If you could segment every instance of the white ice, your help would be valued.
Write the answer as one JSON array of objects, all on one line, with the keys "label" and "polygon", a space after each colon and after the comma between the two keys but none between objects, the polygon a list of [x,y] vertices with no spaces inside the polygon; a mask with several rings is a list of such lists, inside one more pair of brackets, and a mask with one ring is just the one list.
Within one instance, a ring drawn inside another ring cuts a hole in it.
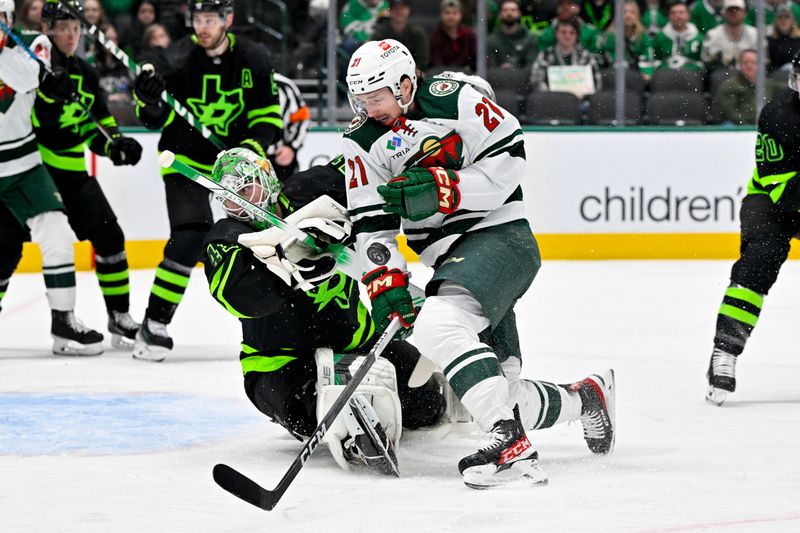
[{"label": "white ice", "polygon": [[[705,378],[717,312],[731,266],[729,261],[575,262],[546,262],[531,290],[516,307],[524,354],[523,376],[566,383],[612,366],[617,371],[617,447],[610,457],[593,456],[582,441],[580,423],[531,434],[551,484],[523,490],[475,491],[463,486],[455,467],[460,456],[474,449],[476,437],[463,428],[446,436],[407,431],[399,457],[402,479],[339,470],[326,450],[319,449],[274,511],[266,513],[235,498],[214,485],[210,472],[216,462],[226,462],[269,488],[276,483],[299,449],[299,443],[259,414],[243,394],[238,360],[239,324],[211,301],[201,272],[197,270],[171,328],[177,347],[163,364],[135,361],[126,353],[109,351],[97,358],[56,357],[50,354],[49,318],[41,275],[15,275],[0,312],[0,398],[15,392],[23,403],[54,393],[99,399],[111,395],[142,399],[150,393],[179,393],[179,402],[165,405],[168,417],[177,417],[174,427],[142,428],[134,442],[149,434],[155,451],[86,452],[78,449],[49,454],[20,452],[23,441],[60,450],[61,439],[74,441],[76,432],[88,443],[106,438],[126,420],[104,406],[102,417],[84,413],[93,423],[69,428],[54,404],[34,422],[51,430],[33,436],[0,411],[0,425],[20,437],[0,439],[0,532],[220,531],[318,532],[435,531],[800,531],[800,409],[797,296],[800,292],[800,264],[789,262],[766,302],[760,323],[738,365],[739,388],[722,408],[704,402]],[[78,313],[90,326],[103,327],[105,315],[94,275],[81,273]],[[152,270],[132,272],[133,314],[141,317],[153,275]],[[182,445],[193,417],[202,415],[208,436]]]}]

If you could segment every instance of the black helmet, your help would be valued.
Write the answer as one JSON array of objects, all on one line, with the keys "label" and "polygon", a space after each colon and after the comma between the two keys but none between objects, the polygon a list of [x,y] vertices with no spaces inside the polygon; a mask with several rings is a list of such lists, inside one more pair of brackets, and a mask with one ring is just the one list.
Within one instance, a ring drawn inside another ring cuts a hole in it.
[{"label": "black helmet", "polygon": [[[67,20],[71,19],[80,20],[58,0],[47,0],[42,9],[42,19],[51,29],[58,20]],[[81,4],[76,0],[66,0],[71,6],[79,12],[83,11]]]},{"label": "black helmet", "polygon": [[217,13],[221,16],[225,16],[233,12],[234,4],[234,0],[189,0],[190,13],[204,12]]},{"label": "black helmet", "polygon": [[790,88],[796,92],[800,92],[799,85],[800,87],[800,80],[797,79],[800,75],[800,50],[794,56],[791,63],[792,67],[788,82]]}]

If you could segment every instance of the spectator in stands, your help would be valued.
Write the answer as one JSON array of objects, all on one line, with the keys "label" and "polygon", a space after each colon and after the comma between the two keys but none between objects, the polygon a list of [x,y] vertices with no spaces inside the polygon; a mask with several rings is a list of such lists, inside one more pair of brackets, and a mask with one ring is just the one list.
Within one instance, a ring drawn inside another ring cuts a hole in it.
[{"label": "spectator in stands", "polygon": [[132,18],[131,11],[134,0],[102,0],[103,5],[106,16],[113,25],[121,30],[126,28],[130,25]]},{"label": "spectator in stands", "polygon": [[[741,51],[737,59],[737,74],[726,80],[719,89],[718,98],[726,122],[738,125],[756,123],[755,86],[757,67],[757,52],[751,48]],[[774,80],[767,80],[766,88],[767,98],[771,98],[778,90],[782,89],[785,85]]]},{"label": "spectator in stands", "polygon": [[[625,0],[623,15],[625,36],[624,57],[628,68],[639,70],[645,79],[651,78],[654,66],[652,43],[646,31],[641,19],[638,3],[634,0]],[[612,20],[605,34],[604,52],[608,63],[613,64],[616,60],[616,27]]]},{"label": "spectator in stands", "polygon": [[20,7],[19,14],[16,18],[18,28],[27,30],[42,31],[42,23],[41,19],[42,15],[42,11],[44,4],[44,0],[25,0]]},{"label": "spectator in stands", "polygon": [[105,12],[101,3],[100,0],[85,0],[83,4],[83,11],[84,15],[89,22],[99,28],[106,23]]},{"label": "spectator in stands", "polygon": [[[84,15],[89,22],[99,28],[103,26],[106,22],[104,10],[99,0],[85,0],[83,7],[84,11]],[[81,57],[90,64],[94,64],[97,51],[100,47],[94,39],[84,34],[81,37],[77,50],[77,55]]]},{"label": "spectator in stands", "polygon": [[378,20],[387,16],[389,8],[388,0],[348,0],[339,17],[339,26],[343,35],[342,50],[348,57],[362,44],[371,39]]},{"label": "spectator in stands", "polygon": [[462,24],[462,7],[459,0],[443,0],[441,4],[440,24],[432,33],[429,39],[430,47],[430,67],[443,66],[475,70],[477,53],[476,49],[477,41],[475,32],[470,28]]},{"label": "spectator in stands", "polygon": [[657,34],[661,32],[663,27],[669,22],[668,17],[668,10],[666,9],[662,0],[646,0],[643,4],[642,22],[645,27],[649,37],[653,40]]},{"label": "spectator in stands", "polygon": [[388,20],[379,23],[374,32],[373,40],[394,39],[405,45],[409,50],[416,63],[418,74],[422,72],[427,68],[429,61],[429,46],[426,32],[420,25],[409,21],[411,13],[410,0],[392,0]]},{"label": "spectator in stands", "polygon": [[584,0],[582,5],[581,14],[582,19],[596,28],[598,32],[602,33],[608,28],[612,21],[614,14],[614,0]]},{"label": "spectator in stands", "polygon": [[[765,0],[764,7],[765,7],[764,16],[765,20],[764,24],[768,26],[773,25],[779,8],[783,7],[789,10],[793,13],[795,20],[800,19],[800,6],[790,0]],[[756,7],[753,2],[748,10],[745,22],[750,25],[755,26],[756,24]]]},{"label": "spectator in stands", "polygon": [[500,5],[499,17],[500,23],[487,40],[488,65],[493,68],[518,69],[527,69],[535,60],[537,52],[535,37],[525,28],[521,24],[521,10],[517,0],[503,0]]},{"label": "spectator in stands", "polygon": [[710,30],[722,24],[723,20],[723,8],[724,0],[697,0],[694,4],[691,10],[691,22],[695,24],[701,34],[705,35]]},{"label": "spectator in stands", "polygon": [[682,68],[696,71],[700,71],[704,68],[701,60],[702,36],[694,23],[690,22],[690,16],[687,4],[677,1],[668,7],[669,22],[655,38],[654,43],[654,55],[658,68],[678,69]]},{"label": "spectator in stands", "polygon": [[530,31],[536,37],[550,27],[552,21],[556,16],[559,0],[518,0],[521,11],[521,25]]},{"label": "spectator in stands", "polygon": [[786,68],[790,68],[792,59],[800,50],[800,31],[797,26],[797,21],[792,9],[789,6],[783,5],[776,10],[772,29],[767,38],[769,63],[768,67],[770,71]]},{"label": "spectator in stands", "polygon": [[757,29],[744,23],[745,14],[745,0],[724,0],[724,23],[708,31],[705,36],[701,53],[701,57],[710,69],[721,67],[734,66],[741,52],[747,49],[755,49],[757,45]]},{"label": "spectator in stands", "polygon": [[598,66],[594,55],[578,44],[578,37],[581,25],[578,19],[573,18],[558,22],[555,30],[556,42],[539,53],[531,68],[530,85],[534,91],[549,91],[548,76],[548,67],[559,66],[573,66],[588,65],[592,67],[592,71],[595,91],[599,91],[601,87],[601,78]]},{"label": "spectator in stands", "polygon": [[137,59],[140,63],[151,63],[155,65],[157,72],[165,72],[170,70],[168,60],[166,56],[166,51],[169,47],[171,43],[171,38],[167,29],[164,25],[156,23],[149,26],[145,29],[140,46],[141,51]]},{"label": "spectator in stands", "polygon": [[[121,62],[101,47],[97,51],[94,65],[98,73],[100,86],[107,95],[107,102],[127,103],[132,105],[132,77],[128,67]],[[106,22],[100,29],[107,39],[118,45],[119,41],[118,33],[115,27]]]},{"label": "spectator in stands", "polygon": [[155,0],[136,0],[131,11],[133,18],[126,31],[122,29],[122,34],[120,37],[124,46],[132,53],[130,54],[137,58],[141,50],[141,38],[147,28],[158,21],[158,7]]},{"label": "spectator in stands", "polygon": [[580,30],[578,42],[582,47],[591,52],[596,53],[602,51],[597,47],[603,44],[598,42],[598,31],[593,25],[580,19],[581,9],[579,0],[559,0],[557,8],[556,17],[545,31],[539,35],[537,43],[539,51],[555,44],[555,31],[559,21],[573,20],[578,20],[580,25]]},{"label": "spectator in stands", "polygon": [[193,33],[189,3],[184,1],[180,1],[171,16],[164,23],[169,33],[172,42],[176,42],[183,38],[188,36]]}]

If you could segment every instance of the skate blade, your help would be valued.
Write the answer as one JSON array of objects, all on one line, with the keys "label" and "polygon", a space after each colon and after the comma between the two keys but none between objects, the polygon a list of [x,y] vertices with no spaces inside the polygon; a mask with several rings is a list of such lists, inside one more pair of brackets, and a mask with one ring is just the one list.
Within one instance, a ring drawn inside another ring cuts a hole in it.
[{"label": "skate blade", "polygon": [[711,386],[709,386],[706,395],[706,400],[711,403],[717,406],[722,406],[726,399],[727,399],[728,391]]},{"label": "skate blade", "polygon": [[507,488],[523,488],[548,484],[548,475],[538,466],[538,461],[532,460],[522,460],[514,463],[508,468],[498,471],[494,464],[477,466],[466,469],[463,473],[463,479],[466,486],[473,489],[480,490]]},{"label": "skate blade", "polygon": [[134,349],[135,341],[120,334],[113,333],[111,337],[111,344],[112,348],[119,350],[130,351]]},{"label": "skate blade", "polygon": [[57,355],[74,356],[94,356],[101,355],[104,351],[101,343],[82,344],[70,339],[53,336],[54,342],[52,349],[53,354]]},{"label": "skate blade", "polygon": [[165,348],[157,347],[153,347],[145,345],[135,345],[132,355],[134,359],[152,362],[161,362],[165,360],[169,350]]}]

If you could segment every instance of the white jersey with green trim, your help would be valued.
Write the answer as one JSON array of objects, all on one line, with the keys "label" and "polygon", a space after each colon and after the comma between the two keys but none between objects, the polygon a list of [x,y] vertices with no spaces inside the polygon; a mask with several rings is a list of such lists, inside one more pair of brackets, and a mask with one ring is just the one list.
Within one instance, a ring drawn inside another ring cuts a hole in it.
[{"label": "white jersey with green trim", "polygon": [[[444,79],[422,80],[415,95],[415,107],[389,127],[360,114],[352,121],[343,138],[349,211],[357,238],[356,245],[365,273],[384,266],[406,270],[406,262],[398,250],[395,237],[402,227],[409,245],[426,265],[433,266],[463,233],[525,218],[521,187],[525,166],[524,138],[518,120],[510,113],[462,81]],[[411,167],[442,167],[459,171],[460,204],[455,212],[447,215],[438,213],[417,223],[383,212],[384,202],[376,188]]]},{"label": "white jersey with green trim", "polygon": [[[0,178],[22,173],[42,163],[33,129],[31,116],[39,80],[40,67],[19,44],[10,48],[7,43],[0,51]],[[31,32],[21,32],[21,38],[43,62],[49,65],[51,44],[48,38],[42,34]]]}]

